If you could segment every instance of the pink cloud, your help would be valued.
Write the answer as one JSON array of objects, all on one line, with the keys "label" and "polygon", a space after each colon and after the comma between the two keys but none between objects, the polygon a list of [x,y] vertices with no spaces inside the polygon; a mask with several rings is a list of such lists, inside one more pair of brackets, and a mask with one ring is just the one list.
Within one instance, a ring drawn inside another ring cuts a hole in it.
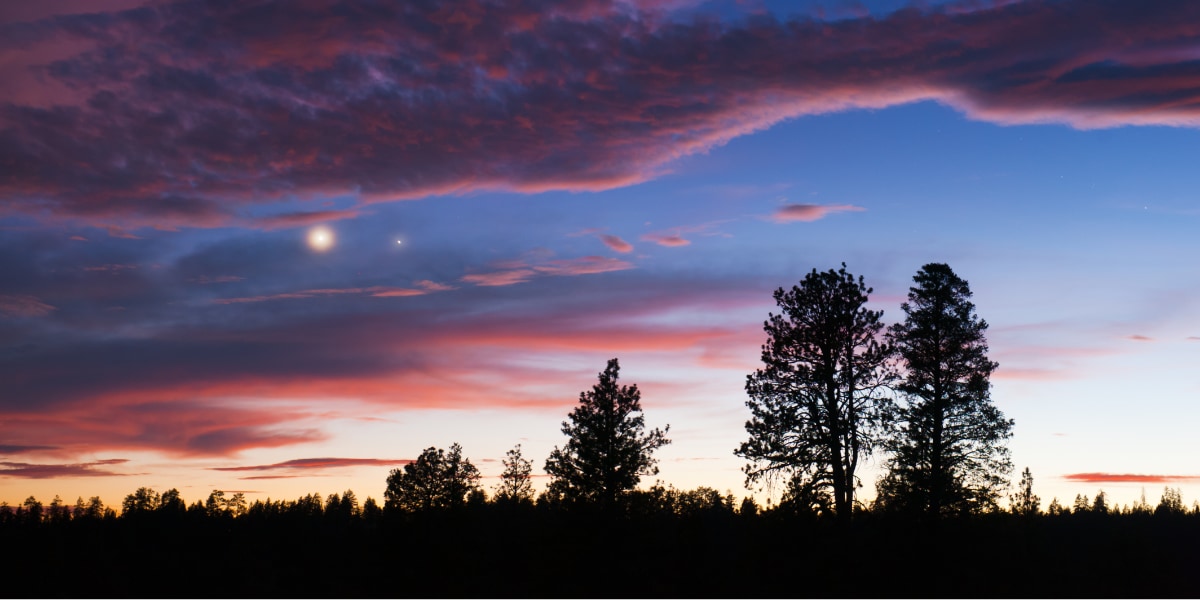
[{"label": "pink cloud", "polygon": [[592,255],[571,259],[552,260],[542,265],[537,265],[532,268],[540,274],[559,276],[570,276],[602,273],[632,269],[633,264],[623,260]]},{"label": "pink cloud", "polygon": [[770,218],[777,223],[796,222],[810,222],[820,220],[831,214],[843,212],[863,212],[864,208],[851,205],[823,205],[801,204],[789,204],[779,208]]},{"label": "pink cloud", "polygon": [[317,470],[367,466],[401,466],[411,463],[413,459],[342,458],[310,458],[306,459],[295,459],[278,463],[263,465],[228,467],[214,467],[210,470],[231,472],[254,471],[287,470]]},{"label": "pink cloud", "polygon": [[1179,483],[1200,481],[1200,476],[1176,475],[1128,474],[1119,474],[1100,472],[1090,472],[1062,475],[1065,480],[1092,483],[1164,483]]},{"label": "pink cloud", "polygon": [[621,253],[629,253],[634,249],[632,245],[621,238],[614,235],[603,234],[599,236],[602,243],[614,251]]},{"label": "pink cloud", "polygon": [[370,294],[373,297],[408,297],[421,296],[427,294],[428,290],[405,288],[392,288],[381,291],[374,292]]},{"label": "pink cloud", "polygon": [[[997,330],[993,343],[994,357],[1001,365],[993,374],[993,378],[1000,380],[1016,380],[1039,381],[1067,380],[1085,376],[1083,364],[1090,360],[1115,354],[1115,349],[1099,346],[1080,347],[1050,346],[1033,344],[1003,343],[1006,337],[1015,336],[1019,337],[1023,327],[1010,327]],[[1032,330],[1054,331],[1055,324],[1035,324]]]},{"label": "pink cloud", "polygon": [[203,285],[218,283],[231,283],[245,280],[245,277],[224,275],[224,276],[209,277],[204,275],[188,280]]},{"label": "pink cloud", "polygon": [[122,239],[142,239],[141,237],[127,231],[121,227],[113,226],[106,226],[105,229],[110,237]]},{"label": "pink cloud", "polygon": [[1051,381],[1071,378],[1075,375],[1072,370],[1034,367],[1025,368],[1004,366],[995,371],[992,377],[999,380],[1032,381]]},{"label": "pink cloud", "polygon": [[68,464],[37,464],[0,461],[0,477],[9,477],[31,479],[49,479],[67,477],[86,477],[123,476],[128,474],[116,472],[102,468],[97,468],[127,463],[128,459],[106,459],[92,462]]},{"label": "pink cloud", "polygon": [[103,265],[82,267],[84,271],[95,272],[106,272],[114,274],[124,271],[133,270],[138,268],[138,265],[134,264],[107,264]]},{"label": "pink cloud", "polygon": [[511,261],[505,261],[494,264],[498,269],[490,272],[470,274],[461,277],[461,281],[479,286],[506,286],[526,282],[538,276],[571,276],[602,273],[635,268],[633,264],[623,260],[593,255],[570,259],[549,259],[537,253],[532,253],[527,258]]},{"label": "pink cloud", "polygon": [[[692,356],[700,365],[734,360],[730,347],[745,347],[742,354],[752,360],[762,335],[757,318],[744,327],[697,324],[657,317],[685,312],[725,312],[763,303],[769,292],[723,282],[672,284],[670,292],[640,282],[615,292],[608,283],[583,279],[551,303],[501,311],[454,311],[455,319],[432,319],[428,310],[306,314],[286,319],[250,317],[276,313],[274,307],[242,302],[221,311],[245,311],[235,325],[188,324],[137,338],[60,344],[36,353],[18,354],[0,364],[0,378],[7,382],[0,422],[0,438],[11,448],[43,447],[37,452],[61,457],[61,462],[85,462],[74,457],[101,451],[156,451],[171,456],[233,456],[248,449],[288,447],[327,439],[326,422],[379,415],[381,406],[391,410],[480,408],[549,411],[567,411],[583,385],[594,382],[596,366],[578,372],[543,368],[532,357],[566,355],[635,358],[645,354]],[[594,256],[557,261],[542,252],[521,259],[560,275],[600,272],[623,266]],[[667,402],[687,396],[668,386],[638,381]],[[314,288],[310,293],[354,293],[335,288]],[[626,302],[611,302],[617,292]],[[366,306],[387,306],[367,299]]]},{"label": "pink cloud", "polygon": [[693,225],[686,225],[643,234],[640,239],[644,241],[648,241],[666,247],[680,247],[690,245],[691,241],[683,237],[684,234],[693,234],[703,236],[717,236],[730,237],[716,230],[717,226],[729,220],[721,220]]},{"label": "pink cloud", "polygon": [[[113,237],[133,237],[125,228],[246,225],[248,215],[305,198],[350,195],[368,203],[488,190],[601,190],[646,181],[667,172],[673,162],[798,116],[932,101],[953,107],[971,118],[1005,124],[1061,123],[1080,128],[1149,125],[1200,127],[1200,95],[1195,88],[1195,23],[1200,21],[1200,6],[1179,0],[1132,12],[1122,3],[1046,0],[910,8],[881,17],[849,15],[836,21],[752,19],[724,24],[669,16],[635,3],[594,1],[547,7],[536,3],[381,5],[365,11],[357,3],[328,0],[300,7],[284,2],[225,5],[172,5],[172,10],[83,14],[22,25],[22,35],[0,40],[4,73],[21,77],[0,115],[6,138],[4,161],[12,175],[0,182],[1,212],[106,226]],[[776,219],[806,221],[855,206],[787,208]],[[287,226],[318,218],[318,212],[266,217],[258,226]],[[177,35],[205,22],[206,36]],[[38,8],[28,18],[54,14]]]},{"label": "pink cloud", "polygon": [[1132,341],[1146,342],[1153,341],[1153,338],[1146,336],[1138,334],[1131,334],[1124,338]]},{"label": "pink cloud", "polygon": [[40,20],[48,17],[118,11],[133,8],[150,4],[156,0],[51,0],[38,2],[20,2],[5,6],[3,11],[0,11],[0,24]]},{"label": "pink cloud", "polygon": [[380,286],[364,287],[310,289],[293,292],[286,292],[273,294],[241,297],[219,298],[212,300],[217,304],[236,304],[253,303],[280,300],[300,299],[342,295],[368,295],[374,297],[404,297],[421,296],[432,292],[449,290],[454,288],[426,281],[419,289]]},{"label": "pink cloud", "polygon": [[531,269],[509,269],[505,270],[464,275],[460,280],[466,283],[470,283],[479,286],[491,287],[512,285],[528,281],[536,275],[536,272]]},{"label": "pink cloud", "polygon": [[690,241],[677,234],[649,233],[640,237],[644,241],[649,241],[665,247],[680,247],[690,245]]},{"label": "pink cloud", "polygon": [[296,212],[256,218],[249,220],[254,226],[265,229],[282,229],[305,226],[359,217],[361,213],[356,210],[327,210],[325,211]]},{"label": "pink cloud", "polygon": [[426,291],[431,292],[451,291],[458,288],[449,285],[436,282],[429,280],[419,280],[415,282],[418,287]]},{"label": "pink cloud", "polygon": [[[246,408],[231,407],[221,401],[195,400],[214,388],[228,385],[228,381],[213,384],[197,383],[181,388],[160,382],[141,388],[127,388],[128,394],[119,390],[93,390],[84,404],[60,405],[51,412],[8,412],[4,423],[0,425],[0,435],[13,440],[53,440],[57,442],[50,454],[72,456],[78,451],[113,450],[139,451],[152,450],[175,456],[229,456],[250,448],[269,448],[323,441],[328,436],[310,426],[300,426],[296,423],[316,418],[310,411],[274,407]],[[255,386],[249,380],[237,387],[251,391]]]},{"label": "pink cloud", "polygon": [[33,296],[25,295],[3,294],[0,298],[0,315],[8,317],[44,317],[56,310],[55,306],[50,305]]},{"label": "pink cloud", "polygon": [[8,455],[49,451],[55,450],[59,447],[54,446],[38,445],[13,445],[5,444],[0,446],[0,455]]}]

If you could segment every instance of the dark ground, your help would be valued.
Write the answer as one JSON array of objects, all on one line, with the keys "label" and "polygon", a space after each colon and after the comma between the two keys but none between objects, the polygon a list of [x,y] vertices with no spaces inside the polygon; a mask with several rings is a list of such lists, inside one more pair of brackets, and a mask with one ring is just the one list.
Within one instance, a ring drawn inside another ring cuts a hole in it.
[{"label": "dark ground", "polygon": [[897,520],[863,517],[848,532],[829,522],[728,514],[609,519],[530,510],[334,522],[321,518],[289,520],[149,518],[4,525],[0,537],[8,554],[9,594],[49,597],[938,597],[1200,597],[1200,517],[1078,516],[1019,518],[1008,515],[944,521],[935,529]]}]

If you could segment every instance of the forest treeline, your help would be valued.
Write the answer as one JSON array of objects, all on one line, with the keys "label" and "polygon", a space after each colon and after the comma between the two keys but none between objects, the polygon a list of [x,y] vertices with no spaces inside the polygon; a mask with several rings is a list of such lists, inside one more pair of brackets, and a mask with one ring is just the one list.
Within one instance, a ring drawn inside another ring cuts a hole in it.
[{"label": "forest treeline", "polygon": [[236,494],[211,493],[207,499],[186,504],[171,489],[160,495],[142,487],[125,497],[122,514],[98,500],[40,505],[35,500],[2,512],[0,538],[11,553],[7,564],[12,582],[28,582],[23,595],[35,597],[986,597],[1198,597],[1200,589],[1194,566],[1200,563],[1200,509],[1186,509],[1177,490],[1167,490],[1157,504],[1141,502],[1118,509],[1103,502],[1104,494],[1060,508],[1023,512],[1018,504],[997,512],[948,518],[932,525],[895,513],[862,509],[850,525],[783,502],[764,508],[705,487],[685,491],[658,485],[628,492],[618,512],[539,499],[514,502],[474,492],[450,507],[407,509],[358,500],[353,491],[247,503]]},{"label": "forest treeline", "polygon": [[[899,322],[885,328],[881,311],[866,308],[871,289],[843,268],[807,274],[798,285],[774,292],[779,311],[764,322],[763,366],[747,376],[747,440],[733,452],[746,460],[746,488],[774,486],[783,496],[765,506],[706,486],[686,491],[659,483],[639,489],[642,478],[658,475],[655,451],[670,443],[669,430],[646,427],[638,387],[619,383],[619,360],[612,359],[561,425],[565,441],[541,463],[549,484],[538,494],[531,485],[535,465],[518,444],[506,454],[498,484],[485,491],[480,472],[458,445],[426,448],[414,461],[389,472],[381,501],[347,491],[288,500],[247,500],[243,493],[217,490],[189,504],[177,490],[136,489],[113,507],[98,498],[0,505],[0,538],[22,551],[21,567],[48,587],[36,596],[689,596],[1198,596],[1200,581],[1190,573],[1200,561],[1200,501],[1186,506],[1179,489],[1165,488],[1157,503],[1111,504],[1104,492],[1046,504],[1033,492],[1033,475],[1027,467],[1010,494],[1008,442],[1014,425],[990,401],[990,375],[999,366],[987,358],[986,323],[974,313],[969,286],[945,264],[930,263],[916,274]],[[858,464],[877,456],[885,466],[872,501],[862,501]]]}]

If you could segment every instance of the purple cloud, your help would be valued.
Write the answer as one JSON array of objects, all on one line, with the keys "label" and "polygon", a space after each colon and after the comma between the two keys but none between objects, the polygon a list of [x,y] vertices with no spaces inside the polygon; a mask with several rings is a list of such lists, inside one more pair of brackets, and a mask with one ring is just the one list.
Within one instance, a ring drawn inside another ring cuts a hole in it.
[{"label": "purple cloud", "polygon": [[[976,119],[1000,123],[1065,123],[1079,128],[1148,125],[1200,126],[1194,22],[1200,21],[1200,4],[1178,0],[1145,4],[1047,0],[901,10],[884,17],[853,16],[833,22],[752,16],[739,23],[681,19],[630,3],[581,0],[548,5],[534,0],[463,7],[457,3],[381,4],[331,0],[314,4],[170,2],[119,12],[100,12],[0,24],[0,50],[14,56],[7,88],[18,91],[0,109],[1,212],[104,225],[112,236],[134,238],[135,227],[250,225],[259,208],[349,194],[364,204],[484,190],[602,190],[652,179],[677,160],[793,117],[856,108],[879,108],[923,100],[945,103]],[[279,227],[346,215],[304,210],[258,220],[259,227]],[[817,215],[812,208],[791,211],[801,220]]]}]

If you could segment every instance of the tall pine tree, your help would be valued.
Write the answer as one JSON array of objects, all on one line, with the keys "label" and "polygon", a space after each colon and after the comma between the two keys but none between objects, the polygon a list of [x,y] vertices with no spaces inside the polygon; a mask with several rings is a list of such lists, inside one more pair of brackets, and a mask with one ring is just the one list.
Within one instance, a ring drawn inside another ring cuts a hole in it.
[{"label": "tall pine tree", "polygon": [[1007,486],[1012,465],[1006,445],[1013,426],[990,399],[990,376],[998,365],[987,358],[986,323],[976,315],[968,284],[943,263],[926,264],[916,275],[906,303],[902,305],[907,318],[889,329],[888,336],[896,348],[902,369],[901,398],[892,415],[898,428],[884,445],[890,453],[887,473],[878,484],[878,498],[881,507],[918,511],[935,518],[948,514],[972,513],[994,508],[998,497]]},{"label": "tall pine tree", "polygon": [[839,271],[811,272],[792,290],[777,289],[774,295],[782,314],[770,314],[763,327],[769,338],[762,348],[763,367],[748,376],[746,386],[752,418],[744,425],[750,437],[734,453],[751,461],[745,469],[748,484],[782,475],[787,486],[787,501],[801,511],[824,510],[831,506],[841,521],[850,520],[859,484],[856,473],[861,459],[871,453],[877,438],[877,419],[888,400],[880,393],[892,377],[887,362],[891,350],[880,340],[882,312],[866,309],[870,287],[846,271],[844,263]]}]

